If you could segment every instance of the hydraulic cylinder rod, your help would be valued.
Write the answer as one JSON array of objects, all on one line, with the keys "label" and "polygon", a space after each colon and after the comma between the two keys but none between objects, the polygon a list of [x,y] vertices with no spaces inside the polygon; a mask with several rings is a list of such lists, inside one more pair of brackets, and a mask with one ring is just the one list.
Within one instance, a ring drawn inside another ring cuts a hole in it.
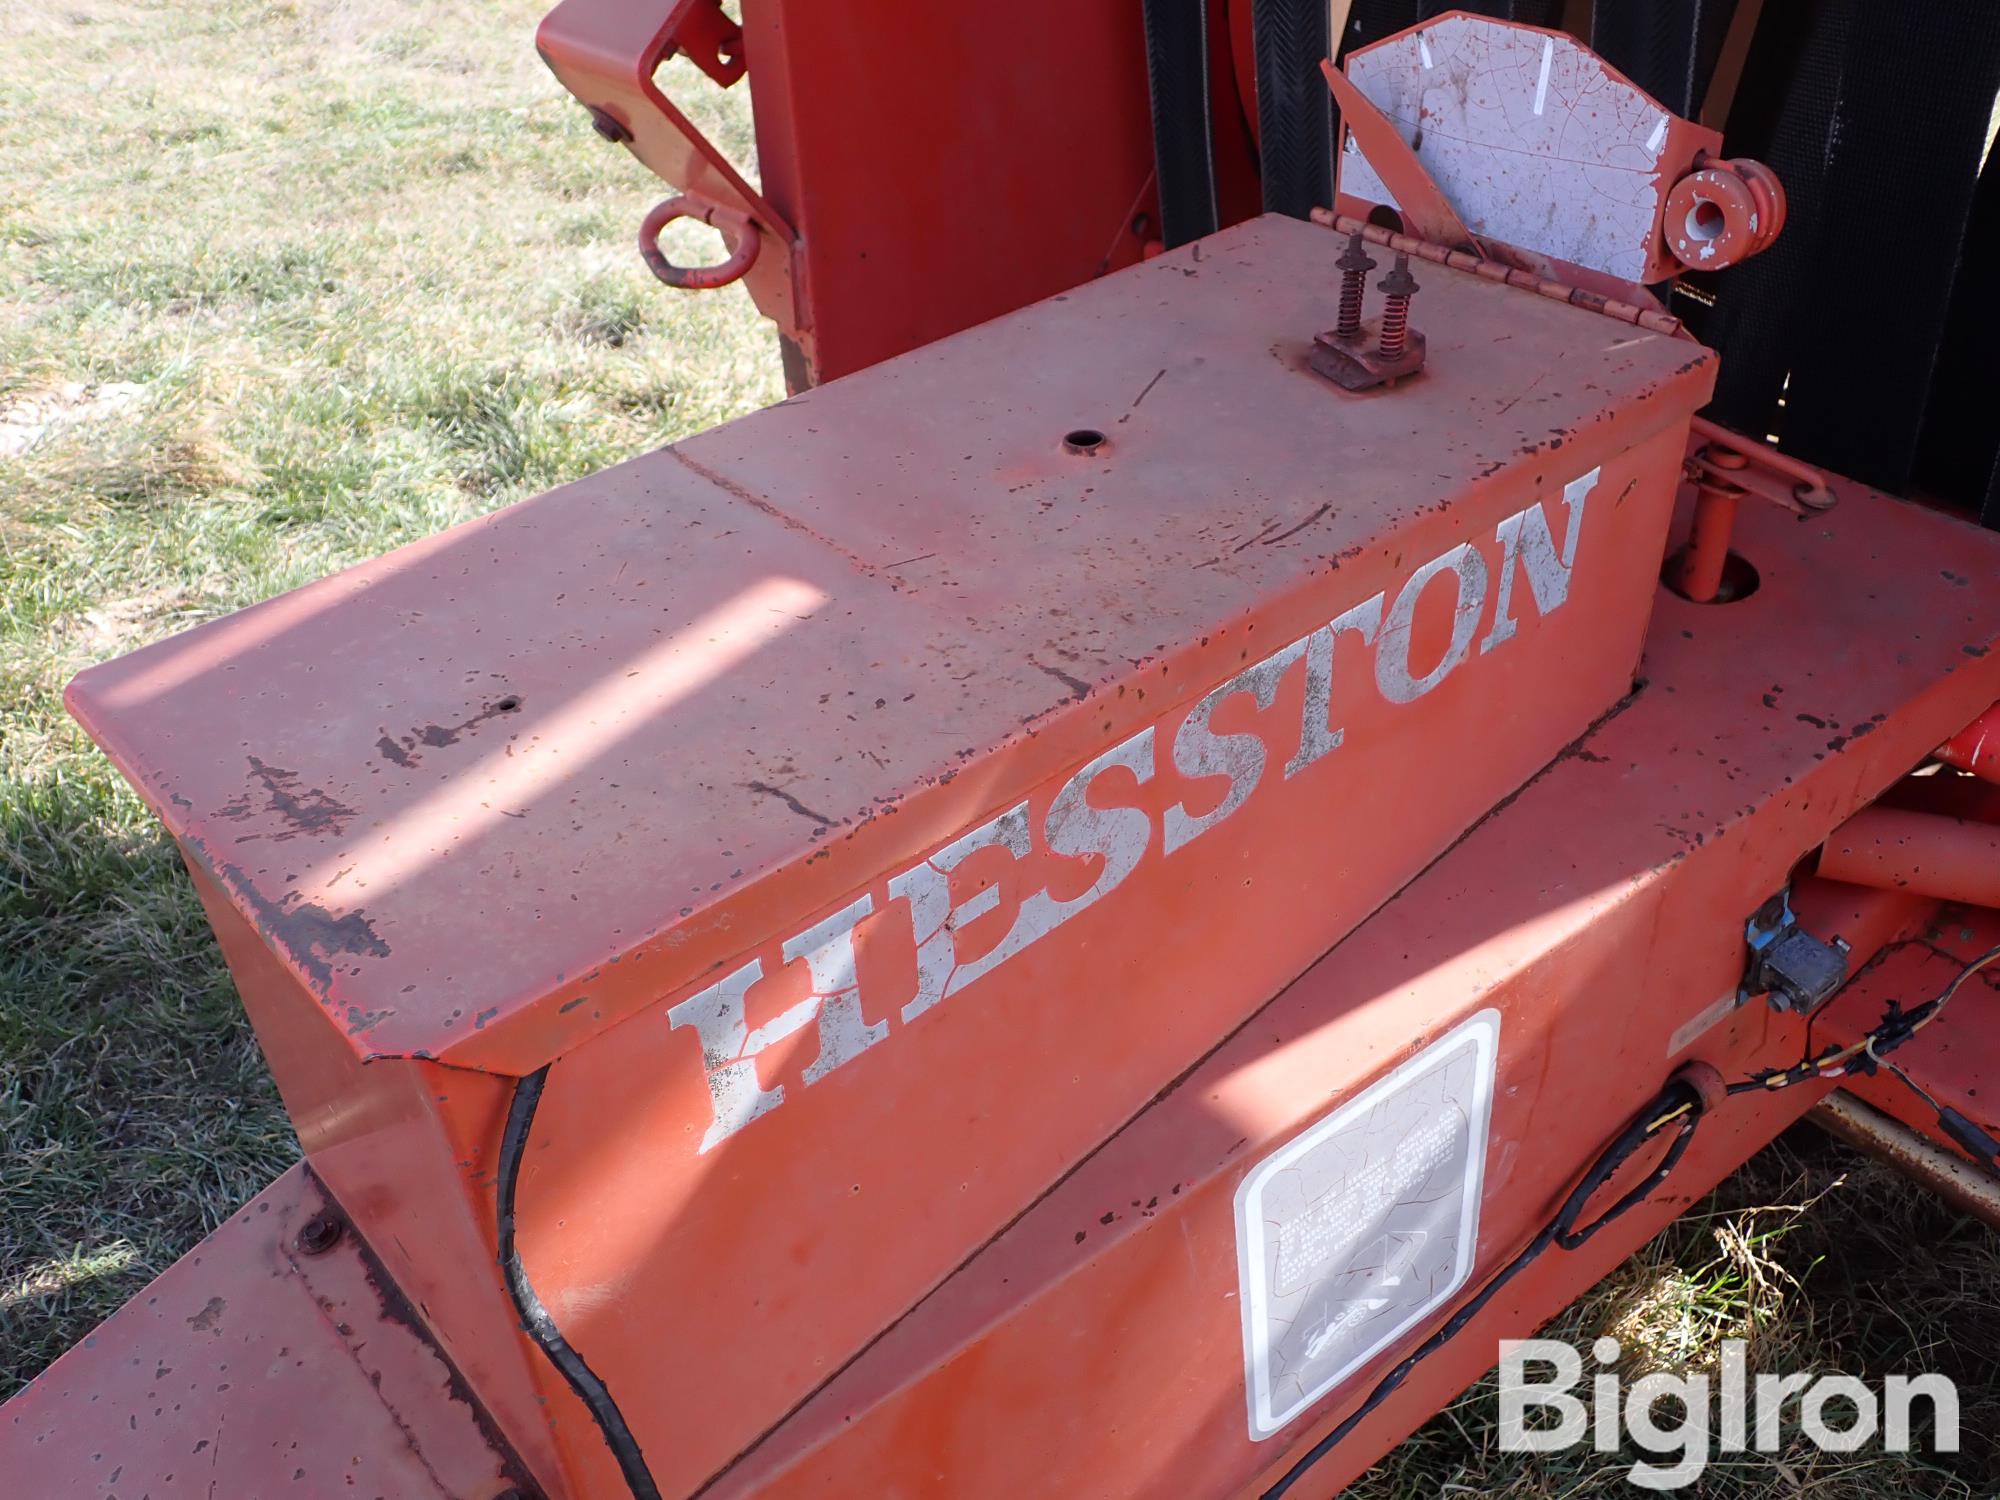
[{"label": "hydraulic cylinder rod", "polygon": [[2000,907],[2000,826],[1931,813],[1872,807],[1857,814],[1828,837],[1820,856],[1817,873],[1826,878],[1866,886],[1904,891],[1977,906]]},{"label": "hydraulic cylinder rod", "polygon": [[1938,759],[1994,783],[2000,783],[2000,704],[1995,704],[1937,750]]}]

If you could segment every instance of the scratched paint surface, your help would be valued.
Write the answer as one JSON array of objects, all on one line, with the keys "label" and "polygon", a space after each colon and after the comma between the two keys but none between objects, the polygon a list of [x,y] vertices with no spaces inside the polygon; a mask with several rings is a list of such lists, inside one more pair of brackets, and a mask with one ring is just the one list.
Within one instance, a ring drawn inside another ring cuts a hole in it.
[{"label": "scratched paint surface", "polygon": [[265,1500],[269,1497],[369,1497],[373,1500],[487,1500],[519,1490],[520,1477],[491,1443],[469,1395],[351,1233],[320,1256],[304,1255],[295,1244],[300,1227],[328,1205],[306,1169],[295,1166],[0,1410],[0,1493],[23,1500]]},{"label": "scratched paint surface", "polygon": [[[1289,220],[1260,220],[85,673],[71,688],[72,709],[298,974],[361,1055],[433,1054],[518,1072],[830,904],[888,865],[918,860],[1025,792],[1227,679],[1254,655],[1245,617],[1360,554],[1404,567],[1395,536],[1511,470],[1530,482],[1556,446],[1703,378],[1701,350],[1443,270],[1418,298],[1416,322],[1432,331],[1432,368],[1391,397],[1346,398],[1303,368],[1306,342],[1333,317],[1335,237]],[[1091,456],[1064,452],[1062,435],[1085,426],[1109,437]]]},{"label": "scratched paint surface", "polygon": [[[1768,504],[1741,509],[1736,543],[1762,575],[1755,595],[1722,609],[1661,594],[1648,637],[1643,687],[1022,1214],[822,1388],[714,1492],[718,1500],[862,1499],[922,1491],[926,1476],[947,1472],[962,1500],[1039,1495],[1257,1495],[1357,1402],[1395,1356],[1383,1356],[1267,1443],[1247,1432],[1235,1193],[1247,1173],[1380,1077],[1488,1006],[1503,1013],[1476,1264],[1467,1286],[1478,1286],[1544,1223],[1595,1153],[1676,1063],[1693,1054],[1734,1078],[1808,1046],[1798,1020],[1753,1004],[1688,1037],[1686,1023],[1739,982],[1741,916],[1792,874],[1798,858],[2000,692],[2000,535],[1842,483],[1838,507],[1806,524]],[[1319,1466],[1313,1495],[1331,1495],[1492,1365],[1496,1338],[1526,1336],[1780,1129],[1811,1097],[1735,1100],[1704,1126],[1672,1186],[1572,1255],[1543,1256],[1477,1321],[1418,1366],[1406,1388]],[[1826,886],[1808,925],[1854,939],[1857,966],[1894,931],[1847,893]],[[1935,992],[1931,981],[1898,977],[1893,960],[1858,981],[1855,1014],[1873,1020],[1889,998]],[[899,1237],[879,1236],[847,1265],[857,1278]]]},{"label": "scratched paint surface", "polygon": [[[1569,37],[1457,15],[1354,54],[1346,68],[1355,85],[1395,123],[1471,231],[1631,281],[1645,281],[1649,250],[1667,189],[1658,169],[1674,123],[1667,111]],[[1360,198],[1394,206],[1394,197],[1350,138],[1340,158],[1340,190]]]}]

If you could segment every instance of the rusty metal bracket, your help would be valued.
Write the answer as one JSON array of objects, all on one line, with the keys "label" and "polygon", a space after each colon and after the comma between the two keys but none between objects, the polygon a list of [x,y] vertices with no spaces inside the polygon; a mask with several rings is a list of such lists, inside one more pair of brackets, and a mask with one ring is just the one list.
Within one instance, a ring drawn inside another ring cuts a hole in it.
[{"label": "rusty metal bracket", "polygon": [[[738,272],[761,311],[784,328],[800,328],[792,267],[796,235],[791,225],[664,93],[653,76],[663,62],[681,53],[724,86],[742,76],[745,61],[740,30],[721,13],[716,0],[673,0],[648,4],[625,0],[562,0],[543,21],[537,35],[537,50],[558,79],[588,110],[599,133],[628,147],[640,161],[684,196],[741,220],[757,243]],[[664,277],[671,285],[708,285]]]},{"label": "rusty metal bracket", "polygon": [[668,56],[678,53],[686,56],[721,87],[730,87],[743,77],[747,66],[744,56],[742,27],[723,10],[720,0],[697,0],[678,13]]},{"label": "rusty metal bracket", "polygon": [[[1823,473],[1751,437],[1733,431],[1699,415],[1691,421],[1691,443],[1711,445],[1742,455],[1750,469],[1730,468],[1725,476],[1733,483],[1789,510],[1816,512],[1830,509],[1838,500]],[[1757,481],[1750,471],[1759,470],[1789,483],[1787,489],[1777,490]],[[1689,464],[1710,473],[1709,462],[1697,454],[1690,457]]]},{"label": "rusty metal bracket", "polygon": [[1423,333],[1408,329],[1403,350],[1396,355],[1383,354],[1378,322],[1364,323],[1358,336],[1344,337],[1335,329],[1316,334],[1309,356],[1309,364],[1317,372],[1349,392],[1395,383],[1422,370],[1428,348]]}]

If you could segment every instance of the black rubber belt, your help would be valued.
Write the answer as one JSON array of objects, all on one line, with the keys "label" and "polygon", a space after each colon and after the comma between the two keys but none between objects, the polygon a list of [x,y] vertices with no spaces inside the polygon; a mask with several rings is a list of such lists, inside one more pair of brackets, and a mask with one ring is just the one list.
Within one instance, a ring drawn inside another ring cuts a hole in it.
[{"label": "black rubber belt", "polygon": [[1857,3],[1828,156],[1820,250],[1802,292],[1818,315],[1801,319],[1784,429],[1786,444],[1813,462],[1893,492],[1909,489],[1957,275],[1991,276],[1991,265],[1960,264],[1993,102],[2000,83],[2000,7],[1991,0],[1924,0],[1923,4],[1886,6]]},{"label": "black rubber belt", "polygon": [[1330,93],[1319,70],[1320,61],[1329,56],[1327,0],[1254,0],[1252,8],[1263,203],[1265,210],[1304,220],[1313,207],[1331,205],[1334,127]]},{"label": "black rubber belt", "polygon": [[[1729,124],[1729,150],[1766,160],[1785,184],[1791,202],[1787,228],[1771,251],[1713,278],[1717,306],[1695,331],[1723,355],[1712,414],[1745,432],[1777,431],[1786,451],[1890,491],[1908,490],[1936,383],[1940,347],[1953,336],[1951,297],[1960,266],[1984,274],[1962,255],[1988,115],[2000,71],[2000,7],[1987,0],[1929,0],[1922,6],[1878,7],[1865,0],[1829,0],[1811,9],[1776,7],[1765,12]],[[1961,490],[1950,498],[1977,505],[1977,494]]]},{"label": "black rubber belt", "polygon": [[1203,0],[1144,0],[1144,23],[1162,238],[1169,250],[1217,230],[1218,211],[1210,126],[1206,5]]},{"label": "black rubber belt", "polygon": [[1715,305],[1704,314],[1677,302],[1675,310],[1692,314],[1694,332],[1722,355],[1710,415],[1737,430],[1761,435],[1773,431],[1780,415],[1777,404],[1793,362],[1798,328],[1824,222],[1826,143],[1832,131],[1855,0],[1836,0],[1819,7],[1768,6],[1757,29],[1726,131],[1727,151],[1764,160],[1784,183],[1789,203],[1787,227],[1768,252],[1712,277],[1689,277],[1713,290]]},{"label": "black rubber belt", "polygon": [[2000,530],[2000,422],[1994,421],[1990,369],[1993,333],[2000,328],[2000,281],[1984,269],[2000,263],[2000,151],[1990,152],[1974,202],[1927,416],[1918,469],[1918,487],[1969,507],[1987,527]]},{"label": "black rubber belt", "polygon": [[1591,47],[1675,114],[1692,119],[1700,109],[1733,5],[1729,0],[1596,0]]},{"label": "black rubber belt", "polygon": [[1483,16],[1558,29],[1563,7],[1562,0],[1474,0],[1473,4],[1461,0],[1420,0],[1417,19],[1430,21],[1457,9]]}]

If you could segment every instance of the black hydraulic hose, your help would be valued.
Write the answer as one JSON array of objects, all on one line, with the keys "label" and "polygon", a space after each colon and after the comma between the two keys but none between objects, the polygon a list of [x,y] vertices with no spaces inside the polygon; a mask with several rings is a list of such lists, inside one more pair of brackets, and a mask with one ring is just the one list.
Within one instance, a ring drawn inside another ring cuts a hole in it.
[{"label": "black hydraulic hose", "polygon": [[568,1344],[530,1283],[515,1243],[515,1200],[522,1159],[549,1069],[547,1065],[517,1081],[506,1121],[500,1153],[497,1218],[499,1262],[523,1328],[582,1401],[602,1433],[635,1500],[660,1500],[660,1495],[638,1443],[603,1380],[594,1373],[579,1353]]},{"label": "black hydraulic hose", "polygon": [[[1552,1245],[1565,1251],[1577,1249],[1604,1227],[1647,1199],[1669,1176],[1688,1148],[1705,1105],[1694,1086],[1679,1079],[1670,1081],[1646,1108],[1602,1151],[1553,1218],[1517,1256],[1491,1278],[1472,1299],[1379,1382],[1361,1404],[1305,1454],[1263,1494],[1262,1500],[1280,1500],[1317,1462],[1339,1445],[1403,1383],[1416,1366],[1462,1331],[1516,1275]],[[1618,1168],[1670,1125],[1676,1129],[1670,1145],[1656,1168],[1601,1215],[1579,1228],[1577,1222],[1587,1204]]]}]

